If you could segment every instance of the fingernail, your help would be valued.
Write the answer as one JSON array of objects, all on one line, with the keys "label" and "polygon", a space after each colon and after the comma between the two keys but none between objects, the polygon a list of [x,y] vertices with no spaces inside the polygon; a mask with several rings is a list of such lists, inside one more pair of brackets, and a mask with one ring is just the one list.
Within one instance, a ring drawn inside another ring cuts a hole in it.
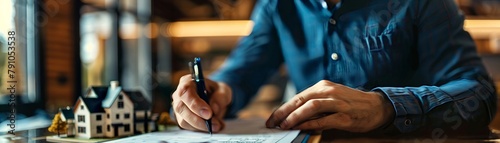
[{"label": "fingernail", "polygon": [[275,127],[274,122],[270,121],[268,122],[268,126],[266,127],[271,128]]},{"label": "fingernail", "polygon": [[209,119],[211,115],[210,115],[208,110],[204,109],[203,108],[200,112],[201,117],[205,119]]},{"label": "fingernail", "polygon": [[267,120],[266,124],[268,128],[275,128],[276,127],[275,122],[276,121],[271,118],[273,117],[271,117]]}]

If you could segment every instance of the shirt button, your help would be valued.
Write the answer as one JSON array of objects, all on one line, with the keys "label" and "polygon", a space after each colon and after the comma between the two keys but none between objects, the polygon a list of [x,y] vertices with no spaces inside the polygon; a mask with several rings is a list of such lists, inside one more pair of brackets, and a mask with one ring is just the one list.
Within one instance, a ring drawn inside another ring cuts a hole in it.
[{"label": "shirt button", "polygon": [[409,119],[406,119],[404,123],[407,127],[408,126],[413,122]]},{"label": "shirt button", "polygon": [[334,59],[334,61],[338,60],[338,54],[336,53],[332,53],[331,57],[333,61]]},{"label": "shirt button", "polygon": [[336,20],[332,18],[330,20],[329,18],[329,23],[333,25],[336,25]]}]

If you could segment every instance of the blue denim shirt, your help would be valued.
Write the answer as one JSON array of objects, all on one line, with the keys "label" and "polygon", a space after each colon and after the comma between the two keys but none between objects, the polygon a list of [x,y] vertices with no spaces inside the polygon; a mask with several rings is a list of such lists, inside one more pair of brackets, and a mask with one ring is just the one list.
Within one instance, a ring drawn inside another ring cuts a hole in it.
[{"label": "blue denim shirt", "polygon": [[452,0],[345,0],[330,9],[325,6],[323,0],[262,0],[256,4],[252,19],[255,24],[250,35],[242,39],[237,47],[228,58],[222,68],[211,77],[214,80],[228,83],[233,90],[233,102],[228,115],[232,116],[249,102],[261,85],[265,83],[278,69],[281,64],[286,64],[289,76],[299,92],[324,79],[351,87],[366,91],[381,91],[392,103],[395,110],[395,119],[391,124],[401,132],[411,132],[426,126],[433,126],[449,125],[454,128],[457,123],[472,123],[479,126],[487,126],[496,113],[496,91],[477,54],[474,42],[469,34],[463,28],[464,17]]}]

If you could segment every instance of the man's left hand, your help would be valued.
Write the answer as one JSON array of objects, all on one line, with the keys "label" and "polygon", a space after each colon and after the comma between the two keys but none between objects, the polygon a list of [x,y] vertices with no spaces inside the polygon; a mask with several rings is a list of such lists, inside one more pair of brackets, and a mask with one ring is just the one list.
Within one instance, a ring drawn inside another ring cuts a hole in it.
[{"label": "man's left hand", "polygon": [[325,80],[323,80],[300,93],[291,100],[280,107],[270,116],[265,125],[270,128],[278,126],[282,129],[317,130],[336,129],[354,132],[367,132],[380,127],[393,119],[394,114],[394,110],[391,103],[381,93],[375,92],[366,92],[350,88],[346,86]]}]

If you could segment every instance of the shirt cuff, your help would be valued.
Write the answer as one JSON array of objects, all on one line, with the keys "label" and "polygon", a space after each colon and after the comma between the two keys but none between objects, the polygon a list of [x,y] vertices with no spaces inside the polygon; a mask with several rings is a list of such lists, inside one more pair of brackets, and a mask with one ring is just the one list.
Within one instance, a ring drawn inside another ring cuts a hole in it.
[{"label": "shirt cuff", "polygon": [[411,91],[405,88],[387,87],[379,87],[372,90],[377,91],[383,93],[386,97],[392,104],[394,108],[395,112],[395,118],[392,124],[397,128],[400,132],[405,133],[411,132],[417,130],[421,125],[423,120],[422,111],[420,107],[420,101],[415,97]]}]

